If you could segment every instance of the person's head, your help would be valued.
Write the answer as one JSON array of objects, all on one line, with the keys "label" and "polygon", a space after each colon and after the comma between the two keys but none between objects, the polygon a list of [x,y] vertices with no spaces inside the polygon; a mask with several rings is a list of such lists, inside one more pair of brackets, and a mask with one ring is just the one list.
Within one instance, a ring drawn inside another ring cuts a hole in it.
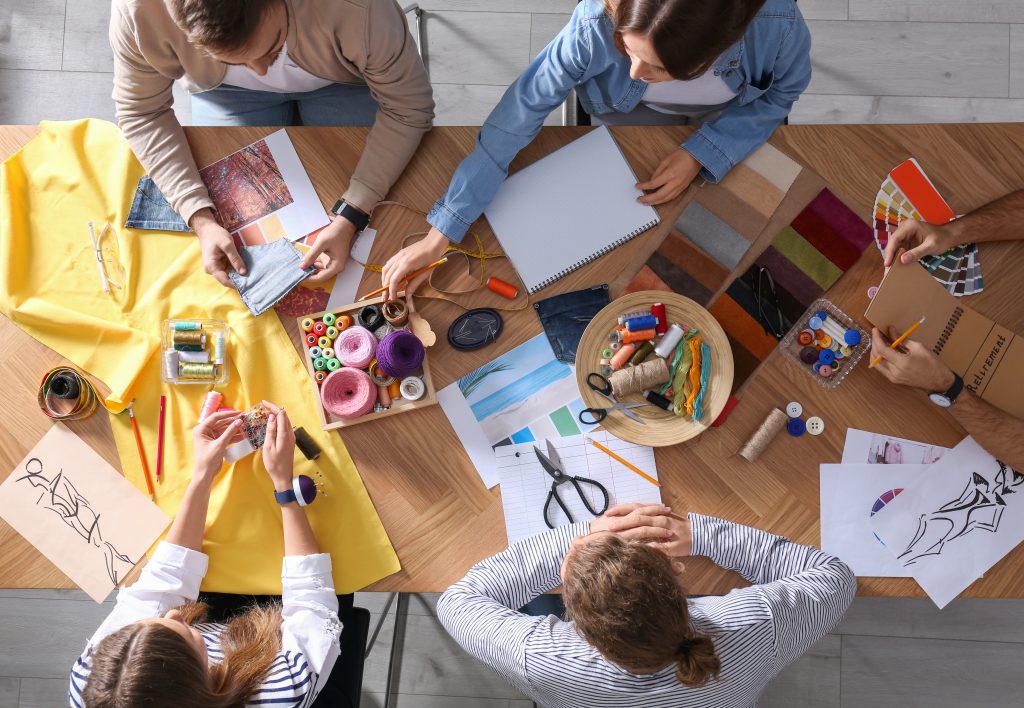
[{"label": "person's head", "polygon": [[255,607],[234,618],[223,632],[220,647],[224,657],[221,663],[210,665],[203,637],[193,625],[205,619],[206,605],[192,603],[155,618],[145,619],[126,626],[104,638],[91,653],[92,668],[82,693],[86,708],[118,708],[122,706],[144,705],[150,708],[169,708],[186,705],[201,708],[231,708],[244,706],[246,699],[257,691],[279,650],[281,614],[279,606]]},{"label": "person's head", "polygon": [[721,54],[740,39],[765,0],[605,0],[613,23],[614,40],[619,50],[631,60],[630,77],[652,83],[674,79],[689,80],[704,74]]},{"label": "person's head", "polygon": [[264,75],[276,59],[286,40],[288,29],[288,11],[284,0],[167,0],[173,19],[191,43],[203,48],[213,58],[228,64],[245,66],[260,76]]},{"label": "person's head", "polygon": [[626,540],[608,531],[578,538],[566,558],[562,570],[564,601],[568,617],[572,620],[581,636],[606,658],[631,672],[645,674],[657,672],[670,664],[675,664],[677,680],[688,686],[700,686],[717,676],[721,668],[711,638],[697,634],[690,625],[686,596],[680,582],[681,564],[675,563],[664,553],[640,541]]}]

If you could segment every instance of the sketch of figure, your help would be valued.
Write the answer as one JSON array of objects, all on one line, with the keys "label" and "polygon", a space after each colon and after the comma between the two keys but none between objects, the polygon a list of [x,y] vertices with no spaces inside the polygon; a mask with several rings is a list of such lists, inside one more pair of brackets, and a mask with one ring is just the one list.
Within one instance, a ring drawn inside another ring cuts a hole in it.
[{"label": "sketch of figure", "polygon": [[41,490],[36,504],[56,514],[66,524],[72,528],[87,542],[103,551],[108,576],[115,586],[134,565],[128,557],[121,553],[109,542],[103,540],[100,525],[100,518],[87,501],[64,475],[62,470],[57,472],[51,479],[44,476],[43,462],[37,458],[30,458],[25,465],[26,474],[15,481],[20,482],[24,481]]},{"label": "sketch of figure", "polygon": [[1007,508],[1005,497],[1018,492],[1014,488],[1024,484],[1024,475],[997,460],[1000,469],[991,483],[980,473],[974,472],[958,498],[946,503],[934,512],[921,515],[917,531],[904,552],[898,556],[905,566],[910,566],[923,557],[941,554],[946,543],[976,530],[981,530],[996,533],[1002,516]]}]

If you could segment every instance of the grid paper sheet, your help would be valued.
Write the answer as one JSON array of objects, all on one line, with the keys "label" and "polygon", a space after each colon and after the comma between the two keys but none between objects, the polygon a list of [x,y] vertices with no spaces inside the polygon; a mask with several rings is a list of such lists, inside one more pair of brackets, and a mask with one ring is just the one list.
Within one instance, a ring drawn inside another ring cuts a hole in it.
[{"label": "grid paper sheet", "polygon": [[[622,441],[605,431],[594,431],[589,434],[551,439],[559,453],[566,474],[592,479],[604,485],[609,492],[610,506],[630,502],[661,503],[660,489],[591,444],[590,439],[599,442],[652,477],[658,479],[653,448]],[[509,544],[548,530],[543,513],[545,502],[553,480],[541,465],[534,451],[534,445],[546,452],[546,445],[542,441],[495,447],[506,529]],[[592,516],[583,505],[573,485],[567,482],[559,486],[559,496],[572,512],[575,521],[591,520]],[[550,518],[557,527],[570,523],[556,501],[552,500]],[[592,506],[599,509],[603,501],[601,493],[591,485],[581,484]]]}]

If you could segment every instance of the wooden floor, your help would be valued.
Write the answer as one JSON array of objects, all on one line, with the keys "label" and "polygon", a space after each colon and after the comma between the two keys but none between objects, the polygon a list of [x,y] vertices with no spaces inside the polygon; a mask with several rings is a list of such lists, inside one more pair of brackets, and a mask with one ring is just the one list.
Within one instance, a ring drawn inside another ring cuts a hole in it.
[{"label": "wooden floor", "polygon": [[[1024,119],[1024,0],[799,0],[814,39],[812,84],[793,111],[792,123],[846,123],[1011,121]],[[829,708],[1007,706],[1020,702],[1016,682],[1024,638],[1024,601],[956,600],[940,614],[929,601],[858,598],[842,624],[772,684],[760,706]],[[105,36],[110,0],[0,0],[0,123],[35,123],[42,119],[111,118],[111,57]],[[479,124],[508,84],[564,23],[575,0],[419,0],[427,12],[423,41],[438,103],[438,124]],[[111,605],[97,606],[79,591],[0,590],[0,708],[66,705],[66,671]],[[410,605],[399,701],[400,708],[528,708],[531,704],[499,681],[489,670],[463,654],[430,615],[436,595],[415,596]],[[382,706],[391,625],[389,619],[367,664],[363,707]],[[356,602],[378,615],[387,596],[360,592]],[[189,117],[187,98],[175,104],[184,123]]]}]

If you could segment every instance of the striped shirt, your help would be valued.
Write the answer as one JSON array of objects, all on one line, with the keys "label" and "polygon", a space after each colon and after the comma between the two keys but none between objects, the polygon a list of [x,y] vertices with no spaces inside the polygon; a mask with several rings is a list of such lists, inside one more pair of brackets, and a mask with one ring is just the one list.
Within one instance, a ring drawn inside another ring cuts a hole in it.
[{"label": "striped shirt", "polygon": [[[342,628],[338,615],[338,603],[333,584],[330,554],[316,554],[307,556],[287,556],[283,559],[281,647],[259,691],[249,699],[248,706],[278,706],[304,708],[312,703],[327,680],[340,651],[339,640]],[[84,708],[82,693],[88,679],[94,648],[102,639],[123,627],[142,619],[161,616],[169,610],[197,599],[201,582],[207,571],[208,557],[203,553],[161,541],[135,584],[119,591],[114,609],[89,640],[85,650],[71,669],[69,699],[72,708]],[[220,639],[227,625],[211,623],[195,625],[203,638],[211,665],[223,661]]]},{"label": "striped shirt", "polygon": [[561,527],[525,540],[480,563],[442,595],[437,606],[438,617],[453,638],[472,655],[492,668],[515,688],[547,708],[630,708],[753,707],[770,680],[836,625],[853,599],[857,583],[853,572],[837,558],[770,533],[707,516],[691,514],[694,556],[706,556],[721,567],[735,570],[754,585],[722,595],[688,599],[691,625],[701,634],[711,635],[722,666],[718,679],[695,689],[677,682],[674,663],[653,674],[634,674],[607,660],[575,631],[574,624],[552,616],[532,617],[514,610],[560,584],[559,568],[575,537],[589,533],[588,522]]}]

